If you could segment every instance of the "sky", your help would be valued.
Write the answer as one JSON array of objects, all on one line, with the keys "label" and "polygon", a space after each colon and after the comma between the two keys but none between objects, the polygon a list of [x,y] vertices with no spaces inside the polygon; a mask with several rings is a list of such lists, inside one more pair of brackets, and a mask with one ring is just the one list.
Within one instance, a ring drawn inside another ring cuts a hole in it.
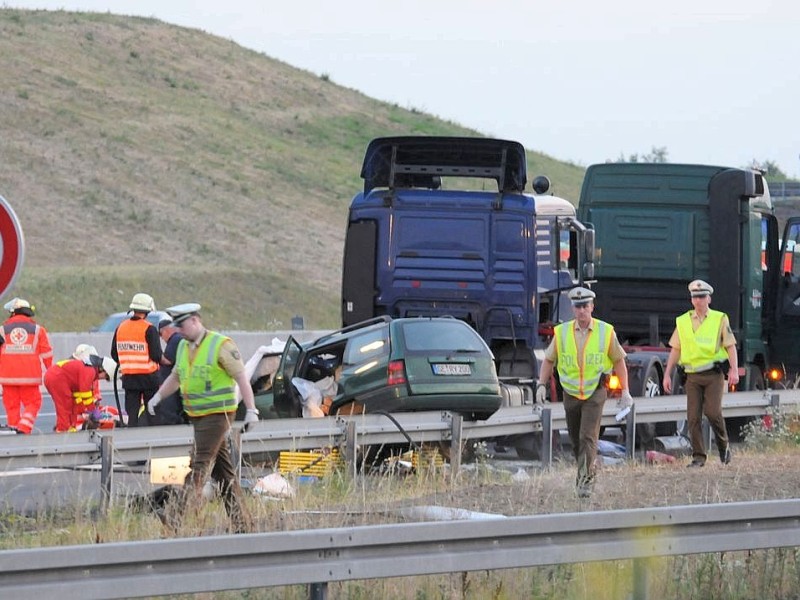
[{"label": "sky", "polygon": [[800,1],[787,0],[672,0],[658,3],[645,0],[394,0],[295,0],[55,0],[5,0],[0,7],[101,12],[149,17],[214,34],[373,97],[461,124],[487,135],[520,141],[526,147],[582,166],[665,150],[669,161],[739,167],[771,161],[789,175],[800,179],[800,32]]}]

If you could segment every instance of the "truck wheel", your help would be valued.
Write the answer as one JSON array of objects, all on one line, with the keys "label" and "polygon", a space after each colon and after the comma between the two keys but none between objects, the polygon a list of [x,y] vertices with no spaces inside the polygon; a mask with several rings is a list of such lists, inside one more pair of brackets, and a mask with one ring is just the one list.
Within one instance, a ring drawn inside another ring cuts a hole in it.
[{"label": "truck wheel", "polygon": [[[685,394],[684,382],[682,377],[680,377],[677,366],[676,366],[671,374],[671,379],[673,386],[671,395],[681,395]],[[686,419],[682,419],[672,424],[672,429],[665,434],[669,436],[674,435],[682,436],[688,438],[688,423]]]},{"label": "truck wheel", "polygon": [[[640,397],[649,398],[661,396],[662,392],[660,377],[658,369],[653,362],[648,367],[643,382]],[[636,434],[640,447],[651,447],[655,438],[660,432],[656,423],[643,423],[636,426]]]},{"label": "truck wheel", "polygon": [[[681,432],[685,430],[686,423],[685,419],[680,421],[670,422],[662,422],[656,424],[656,436],[670,436],[681,435]],[[671,375],[671,379],[673,383],[672,395],[679,395],[685,393],[682,380],[676,385],[679,376],[677,367],[675,367]]]},{"label": "truck wheel", "polygon": [[532,433],[512,436],[515,450],[519,458],[525,460],[541,460],[541,454],[542,432],[536,432]]}]

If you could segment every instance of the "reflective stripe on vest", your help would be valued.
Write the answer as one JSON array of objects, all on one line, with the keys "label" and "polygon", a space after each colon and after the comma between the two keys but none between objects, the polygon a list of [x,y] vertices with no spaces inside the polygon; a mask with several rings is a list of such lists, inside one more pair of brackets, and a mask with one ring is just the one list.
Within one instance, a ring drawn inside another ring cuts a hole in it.
[{"label": "reflective stripe on vest", "polygon": [[116,347],[119,360],[119,370],[124,375],[134,375],[151,374],[158,370],[159,366],[150,356],[150,349],[146,337],[147,328],[153,326],[145,319],[128,319],[120,324],[116,333]]},{"label": "reflective stripe on vest", "polygon": [[2,367],[0,374],[0,384],[7,385],[40,385],[42,381],[42,362],[38,352],[39,344],[40,328],[38,324],[28,321],[19,321],[15,322],[6,322],[1,329],[4,342],[0,347],[0,363]]},{"label": "reflective stripe on vest", "polygon": [[218,333],[207,331],[193,358],[189,357],[188,340],[180,340],[176,355],[175,368],[178,373],[184,409],[189,416],[194,417],[217,413],[224,413],[236,411],[237,403],[234,391],[234,379],[219,366],[218,360],[221,347],[229,338]]},{"label": "reflective stripe on vest", "polygon": [[715,362],[723,361],[728,359],[727,351],[721,347],[721,329],[724,313],[720,311],[709,310],[707,315],[696,331],[692,327],[692,313],[695,311],[691,310],[675,319],[681,345],[680,362],[687,373],[693,373],[704,372],[712,369]]},{"label": "reflective stripe on vest", "polygon": [[599,384],[601,376],[605,373],[610,373],[613,367],[613,363],[608,355],[614,330],[611,325],[597,319],[592,319],[592,327],[584,345],[582,355],[579,360],[577,343],[575,337],[575,320],[555,327],[555,337],[557,353],[557,368],[561,384],[564,390],[573,397],[583,400],[587,399],[593,394]]}]

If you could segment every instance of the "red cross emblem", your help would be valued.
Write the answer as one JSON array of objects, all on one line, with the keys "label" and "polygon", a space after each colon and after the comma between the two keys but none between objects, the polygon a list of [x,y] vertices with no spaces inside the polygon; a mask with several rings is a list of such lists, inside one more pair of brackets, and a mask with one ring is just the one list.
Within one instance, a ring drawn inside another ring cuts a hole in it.
[{"label": "red cross emblem", "polygon": [[21,345],[27,341],[28,334],[26,330],[22,328],[18,327],[12,330],[8,336],[10,341],[14,345]]}]

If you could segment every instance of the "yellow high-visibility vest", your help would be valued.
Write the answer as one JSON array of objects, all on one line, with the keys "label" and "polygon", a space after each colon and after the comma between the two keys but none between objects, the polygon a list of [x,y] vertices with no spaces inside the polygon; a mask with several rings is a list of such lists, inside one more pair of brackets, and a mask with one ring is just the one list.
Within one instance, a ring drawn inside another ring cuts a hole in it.
[{"label": "yellow high-visibility vest", "polygon": [[692,317],[693,309],[675,319],[680,341],[680,363],[688,374],[707,371],[713,368],[715,362],[723,361],[728,359],[727,351],[721,346],[721,328],[724,316],[724,312],[709,310],[707,315],[696,331],[692,328]]},{"label": "yellow high-visibility vest", "polygon": [[208,331],[198,347],[193,358],[189,357],[188,340],[180,340],[176,356],[175,369],[178,373],[184,409],[190,417],[202,416],[217,413],[234,412],[238,406],[234,391],[234,379],[220,367],[218,362],[220,349],[229,338],[216,332]]},{"label": "yellow high-visibility vest", "polygon": [[595,391],[603,374],[611,373],[613,366],[609,354],[612,338],[615,334],[613,326],[598,319],[592,319],[592,328],[588,335],[580,358],[575,337],[575,320],[554,327],[557,356],[557,368],[561,384],[564,390],[572,396],[582,400],[589,398]]}]

